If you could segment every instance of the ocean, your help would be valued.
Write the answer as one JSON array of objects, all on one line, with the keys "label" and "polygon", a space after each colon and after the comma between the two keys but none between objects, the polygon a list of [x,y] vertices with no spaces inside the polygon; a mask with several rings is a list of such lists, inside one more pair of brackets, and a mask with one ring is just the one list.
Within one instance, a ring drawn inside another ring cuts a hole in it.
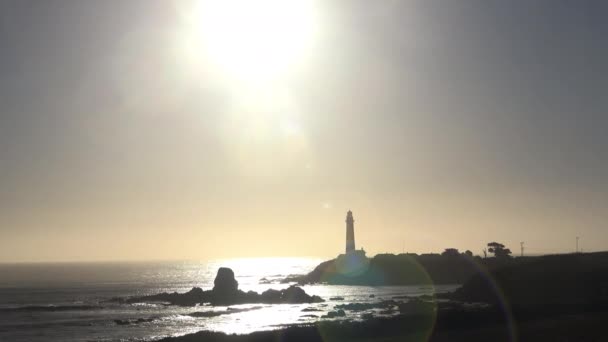
[{"label": "ocean", "polygon": [[[289,324],[314,322],[333,309],[334,305],[355,302],[374,302],[402,295],[413,296],[454,290],[457,286],[391,286],[379,287],[357,286],[309,285],[302,287],[308,294],[321,296],[327,302],[315,304],[251,304],[230,306],[235,312],[211,317],[193,317],[188,314],[204,311],[226,311],[226,307],[178,307],[159,304],[119,304],[106,302],[110,298],[147,295],[163,292],[186,292],[196,285],[206,290],[212,288],[217,269],[222,266],[233,268],[241,290],[261,292],[270,288],[279,289],[289,286],[278,282],[289,275],[308,273],[323,260],[311,258],[253,258],[206,261],[158,262],[66,263],[0,264],[0,341],[28,342],[43,341],[152,341],[169,336],[178,336],[204,330],[243,334],[261,330],[276,329]],[[334,319],[359,319],[361,314],[348,312],[347,316]],[[338,296],[344,299],[329,299]]]}]

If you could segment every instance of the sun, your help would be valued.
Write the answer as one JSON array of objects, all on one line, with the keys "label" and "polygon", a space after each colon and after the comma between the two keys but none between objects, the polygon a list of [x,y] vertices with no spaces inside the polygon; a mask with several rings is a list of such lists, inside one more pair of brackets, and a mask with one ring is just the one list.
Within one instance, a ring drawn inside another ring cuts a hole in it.
[{"label": "sun", "polygon": [[196,30],[205,56],[216,66],[233,77],[249,81],[267,81],[279,77],[304,58],[311,47],[311,43],[316,27],[314,5],[312,0],[199,0],[196,10]]}]

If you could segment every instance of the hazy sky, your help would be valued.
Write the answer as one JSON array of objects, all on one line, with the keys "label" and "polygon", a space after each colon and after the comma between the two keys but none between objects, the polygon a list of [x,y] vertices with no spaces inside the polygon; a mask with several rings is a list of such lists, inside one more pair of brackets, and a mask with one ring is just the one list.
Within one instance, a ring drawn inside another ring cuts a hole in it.
[{"label": "hazy sky", "polygon": [[[253,40],[251,53],[219,30],[191,23],[206,17],[196,13],[197,4],[186,1],[5,1],[0,1],[0,262],[70,260],[195,259],[252,256],[333,256],[344,251],[346,210],[354,210],[357,247],[364,247],[370,255],[382,252],[439,252],[448,246],[480,253],[486,242],[497,240],[518,251],[522,240],[530,253],[573,251],[577,234],[585,251],[604,250],[608,242],[608,1],[535,1],[316,1],[300,31],[285,29],[280,46],[269,47]],[[208,39],[231,43],[234,53],[215,56]]]}]

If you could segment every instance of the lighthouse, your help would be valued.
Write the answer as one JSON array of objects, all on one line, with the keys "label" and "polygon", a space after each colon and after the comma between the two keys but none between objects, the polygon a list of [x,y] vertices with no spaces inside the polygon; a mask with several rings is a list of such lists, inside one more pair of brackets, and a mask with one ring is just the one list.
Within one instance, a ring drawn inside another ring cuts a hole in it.
[{"label": "lighthouse", "polygon": [[352,211],[348,210],[346,218],[346,239],[345,254],[340,254],[336,259],[335,263],[337,272],[343,275],[352,276],[360,275],[366,272],[369,266],[369,259],[367,259],[365,251],[363,249],[357,250],[355,248],[354,225],[354,220]]},{"label": "lighthouse", "polygon": [[352,213],[353,212],[349,210],[347,213],[346,220],[346,246],[345,250],[346,254],[354,253],[355,249],[354,226],[354,219]]}]

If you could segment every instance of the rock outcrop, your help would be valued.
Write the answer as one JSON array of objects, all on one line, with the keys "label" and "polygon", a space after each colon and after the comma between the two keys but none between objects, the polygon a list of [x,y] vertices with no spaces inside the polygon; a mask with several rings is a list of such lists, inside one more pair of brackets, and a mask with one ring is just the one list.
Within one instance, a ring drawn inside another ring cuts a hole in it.
[{"label": "rock outcrop", "polygon": [[219,268],[214,281],[214,286],[211,292],[210,302],[214,305],[229,305],[241,301],[246,301],[242,292],[239,292],[238,287],[238,283],[231,268],[222,267]]},{"label": "rock outcrop", "polygon": [[321,263],[312,271],[306,275],[300,276],[291,276],[282,280],[283,284],[295,282],[300,284],[319,283],[325,283],[335,285],[367,285],[374,286],[409,285],[462,284],[478,271],[480,260],[463,255],[447,256],[436,254],[419,255],[411,254],[379,254],[370,259],[359,257],[341,255],[337,258]]},{"label": "rock outcrop", "polygon": [[254,303],[277,304],[287,303],[291,304],[324,302],[319,296],[310,296],[301,288],[297,286],[291,286],[285,289],[279,290],[270,289],[260,294],[252,291],[246,292],[238,289],[238,283],[235,278],[234,273],[231,269],[223,267],[219,269],[214,282],[214,286],[212,290],[205,291],[198,286],[185,293],[162,293],[154,295],[123,299],[119,298],[114,301],[128,303],[157,302],[168,303],[172,305],[187,306],[193,306],[208,303],[215,306],[226,306],[238,304]]},{"label": "rock outcrop", "polygon": [[185,293],[179,293],[175,292],[171,293],[164,292],[159,294],[139,297],[133,297],[125,299],[118,298],[113,301],[130,304],[135,303],[168,303],[173,305],[186,306],[191,306],[197,303],[206,303],[211,301],[212,296],[210,291],[205,291],[198,287],[194,287],[189,291]]},{"label": "rock outcrop", "polygon": [[214,283],[213,292],[219,292],[232,293],[238,291],[238,282],[236,281],[234,273],[232,269],[224,267],[219,267]]}]

